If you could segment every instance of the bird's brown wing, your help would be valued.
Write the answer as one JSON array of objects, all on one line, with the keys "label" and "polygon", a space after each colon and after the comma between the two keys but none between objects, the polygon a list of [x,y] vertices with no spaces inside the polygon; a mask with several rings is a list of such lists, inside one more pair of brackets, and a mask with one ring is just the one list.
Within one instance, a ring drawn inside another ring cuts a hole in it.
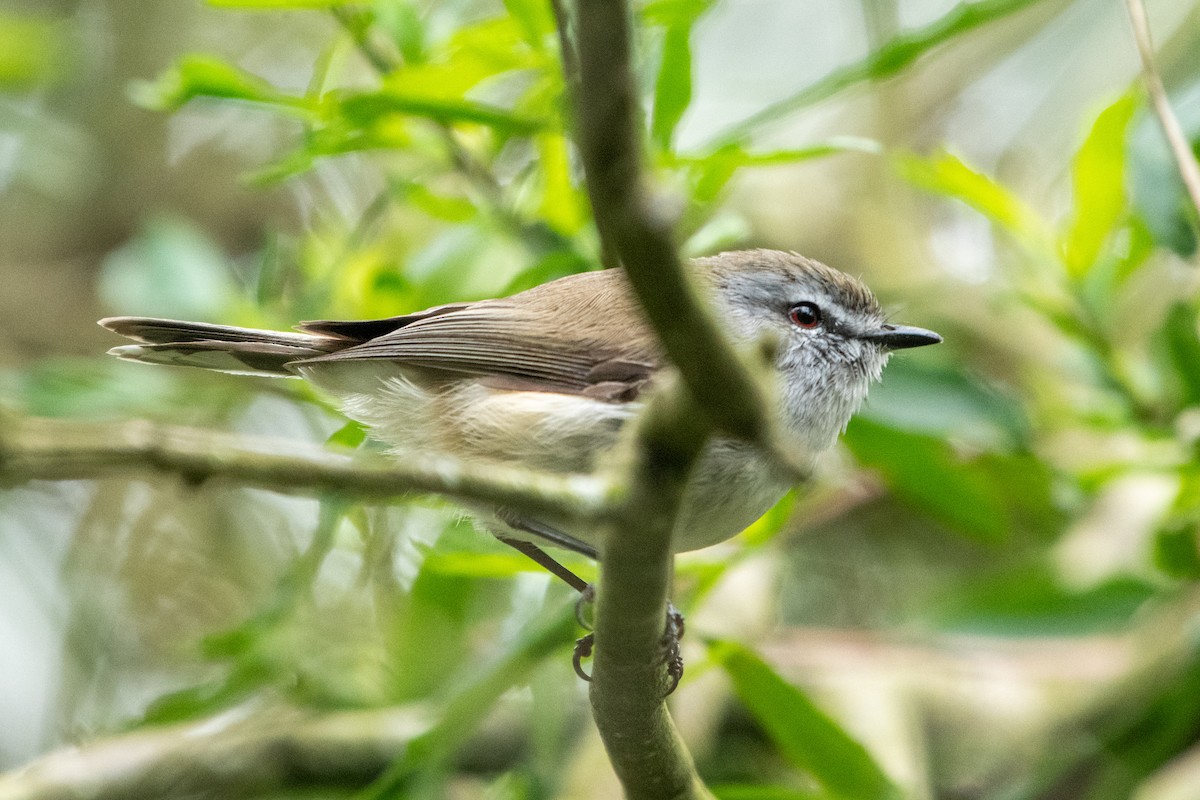
[{"label": "bird's brown wing", "polygon": [[300,367],[314,367],[322,363],[379,360],[478,377],[497,388],[582,394],[609,401],[633,400],[663,363],[659,349],[620,277],[611,273],[587,273],[556,281],[558,291],[541,286],[509,298],[443,307],[390,320],[364,323],[319,322],[302,325],[304,331],[356,339],[366,332],[387,331],[348,348],[295,363]]},{"label": "bird's brown wing", "polygon": [[362,343],[385,335],[398,329],[428,318],[456,312],[469,307],[474,303],[453,303],[433,307],[417,312],[389,318],[365,320],[322,320],[301,322],[297,327],[302,332]]}]

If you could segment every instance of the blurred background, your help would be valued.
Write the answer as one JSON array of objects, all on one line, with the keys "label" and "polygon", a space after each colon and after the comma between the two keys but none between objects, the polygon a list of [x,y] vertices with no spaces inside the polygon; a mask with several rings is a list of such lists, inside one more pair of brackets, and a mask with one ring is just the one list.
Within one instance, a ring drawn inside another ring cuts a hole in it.
[{"label": "blurred background", "polygon": [[[1127,11],[1118,0],[654,0],[636,9],[650,159],[689,256],[754,245],[796,250],[864,278],[902,321],[939,330],[946,344],[896,357],[809,492],[787,499],[737,540],[679,559],[676,600],[688,614],[687,676],[671,704],[704,777],[722,799],[854,797],[877,771],[905,798],[1200,798],[1200,554],[1200,331],[1197,324],[1196,221],[1143,92]],[[601,263],[569,136],[553,18],[538,0],[169,0],[10,0],[0,3],[0,408],[22,415],[111,423],[138,418],[343,447],[362,445],[362,433],[303,385],[122,364],[103,353],[118,342],[94,323],[102,315],[142,314],[284,328],[301,319],[389,316],[448,301],[496,296]],[[0,771],[74,743],[86,774],[89,743],[196,734],[253,737],[264,719],[297,735],[290,772],[264,756],[262,774],[170,760],[140,796],[347,797],[369,785],[402,797],[523,798],[620,797],[570,665],[570,595],[431,497],[367,507],[147,474],[103,481],[27,482],[11,475],[0,490]],[[1147,0],[1161,72],[1194,149],[1200,140],[1200,2]],[[820,735],[862,744],[845,762],[804,751]],[[4,797],[45,796],[10,778]],[[66,761],[41,773],[50,783],[68,774]],[[384,783],[370,783],[400,749]]]}]

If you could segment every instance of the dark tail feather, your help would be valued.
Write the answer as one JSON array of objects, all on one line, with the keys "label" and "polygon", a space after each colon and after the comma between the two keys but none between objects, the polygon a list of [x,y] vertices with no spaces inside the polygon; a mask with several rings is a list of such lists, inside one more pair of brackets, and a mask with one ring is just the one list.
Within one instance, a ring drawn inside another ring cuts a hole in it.
[{"label": "dark tail feather", "polygon": [[278,332],[164,319],[129,317],[117,317],[100,320],[99,325],[139,343],[114,348],[108,352],[123,359],[146,363],[193,367],[237,374],[281,376],[295,376],[287,365],[294,361],[320,356],[350,346],[353,342],[317,334]]}]

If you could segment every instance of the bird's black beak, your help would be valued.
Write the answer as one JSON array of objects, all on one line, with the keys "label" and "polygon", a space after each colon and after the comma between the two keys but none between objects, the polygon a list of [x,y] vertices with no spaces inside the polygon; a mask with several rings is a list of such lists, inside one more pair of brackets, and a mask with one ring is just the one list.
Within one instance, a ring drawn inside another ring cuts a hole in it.
[{"label": "bird's black beak", "polygon": [[885,324],[876,330],[864,334],[861,338],[874,342],[889,350],[905,349],[935,344],[944,341],[940,335],[930,330],[912,326]]}]

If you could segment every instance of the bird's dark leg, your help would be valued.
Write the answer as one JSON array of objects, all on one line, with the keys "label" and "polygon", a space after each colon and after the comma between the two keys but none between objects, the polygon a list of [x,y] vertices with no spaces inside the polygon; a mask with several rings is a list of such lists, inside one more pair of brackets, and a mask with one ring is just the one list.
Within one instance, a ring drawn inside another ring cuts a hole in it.
[{"label": "bird's dark leg", "polygon": [[585,581],[569,569],[560,563],[535,544],[522,540],[497,536],[501,541],[524,554],[549,572],[562,580],[582,595],[591,589],[590,584]]},{"label": "bird's dark leg", "polygon": [[590,632],[577,640],[573,655],[573,667],[577,675],[585,681],[590,681],[592,677],[583,669],[582,660],[591,656],[595,637],[583,616],[583,606],[593,601],[595,593],[593,586],[582,579],[533,543],[522,540],[498,536],[501,541],[519,551],[578,591],[580,595],[576,605],[576,616],[581,626]]},{"label": "bird's dark leg", "polygon": [[590,545],[551,526],[504,509],[496,510],[496,518],[515,530],[530,534],[547,543],[578,553],[594,560],[598,560],[599,556],[598,551]]},{"label": "bird's dark leg", "polygon": [[[595,588],[564,566],[534,543],[523,540],[497,535],[501,541],[522,553],[580,593],[576,606],[576,616],[581,626],[590,632],[577,640],[573,656],[573,666],[578,676],[586,682],[592,678],[582,667],[582,660],[591,656],[594,645],[594,635],[583,615],[583,607],[594,601]],[[663,655],[671,682],[666,694],[673,693],[682,678],[684,666],[679,644],[685,632],[684,616],[669,602],[662,640]],[[598,559],[598,552],[589,545],[553,528],[506,511],[501,511],[496,515],[512,528],[538,537],[552,544]]]}]

